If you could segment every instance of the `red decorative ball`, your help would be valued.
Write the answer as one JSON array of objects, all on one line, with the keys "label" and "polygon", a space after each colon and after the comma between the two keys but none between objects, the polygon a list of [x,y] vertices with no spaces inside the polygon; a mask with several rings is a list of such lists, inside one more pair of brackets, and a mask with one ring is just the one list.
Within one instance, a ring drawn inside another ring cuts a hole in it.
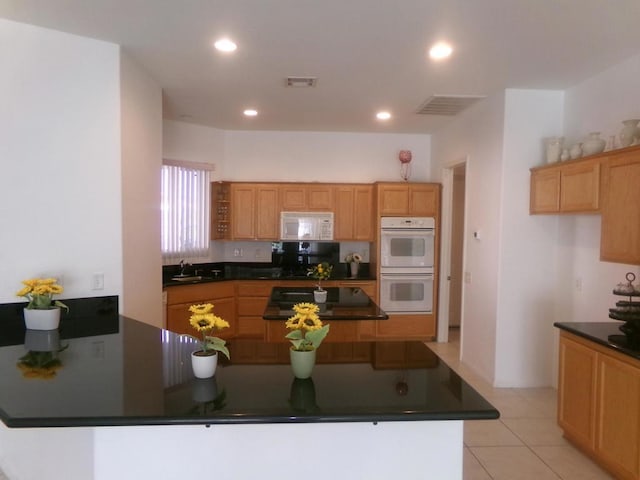
[{"label": "red decorative ball", "polygon": [[412,159],[412,152],[409,150],[401,150],[399,153],[399,159],[402,164],[410,163]]}]

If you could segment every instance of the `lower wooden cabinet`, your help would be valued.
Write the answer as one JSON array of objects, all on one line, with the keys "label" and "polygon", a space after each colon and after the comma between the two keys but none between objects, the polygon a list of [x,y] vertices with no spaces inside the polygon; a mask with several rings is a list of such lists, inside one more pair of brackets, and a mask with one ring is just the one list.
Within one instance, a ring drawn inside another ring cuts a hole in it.
[{"label": "lower wooden cabinet", "polygon": [[189,321],[191,314],[189,307],[194,304],[210,303],[214,305],[214,314],[222,318],[230,323],[230,327],[220,331],[216,331],[213,335],[227,339],[236,335],[235,293],[232,283],[221,282],[186,285],[167,288],[167,329],[174,332],[199,336],[197,332],[190,326]]},{"label": "lower wooden cabinet", "polygon": [[560,335],[558,423],[564,431],[565,436],[618,478],[623,479],[640,479],[640,361],[564,331]]},{"label": "lower wooden cabinet", "polygon": [[389,320],[375,322],[375,338],[403,339],[413,339],[427,341],[435,339],[436,331],[436,322],[434,314],[420,314],[416,315],[394,314],[389,314]]},{"label": "lower wooden cabinet", "polygon": [[278,283],[269,281],[237,281],[236,286],[237,310],[238,325],[237,326],[237,336],[241,338],[249,338],[264,339],[266,334],[265,321],[262,317],[271,294],[272,288]]}]

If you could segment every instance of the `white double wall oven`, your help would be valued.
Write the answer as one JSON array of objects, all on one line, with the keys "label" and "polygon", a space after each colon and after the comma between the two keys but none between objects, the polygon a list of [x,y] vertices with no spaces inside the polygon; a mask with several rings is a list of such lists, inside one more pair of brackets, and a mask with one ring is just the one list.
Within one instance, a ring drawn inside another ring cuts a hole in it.
[{"label": "white double wall oven", "polygon": [[392,314],[427,314],[433,312],[433,299],[435,232],[435,218],[429,217],[381,217],[380,246],[380,306],[386,312]]}]

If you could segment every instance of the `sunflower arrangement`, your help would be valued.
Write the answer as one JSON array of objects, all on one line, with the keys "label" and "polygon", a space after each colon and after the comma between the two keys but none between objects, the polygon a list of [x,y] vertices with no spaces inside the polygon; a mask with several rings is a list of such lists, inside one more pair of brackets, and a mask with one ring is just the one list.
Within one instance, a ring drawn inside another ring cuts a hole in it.
[{"label": "sunflower arrangement", "polygon": [[56,307],[65,308],[68,312],[68,307],[61,302],[53,299],[53,295],[63,293],[63,287],[57,283],[57,279],[53,278],[35,278],[22,281],[24,287],[15,294],[18,296],[25,297],[28,301],[27,309],[48,310]]},{"label": "sunflower arrangement", "polygon": [[322,262],[308,269],[307,276],[310,276],[318,280],[318,285],[317,283],[318,290],[323,290],[321,286],[321,281],[330,278],[332,272],[333,266],[327,262]]},{"label": "sunflower arrangement", "polygon": [[228,322],[213,313],[214,304],[206,303],[208,304],[199,304],[190,306],[189,310],[192,314],[189,320],[191,326],[202,335],[201,345],[201,349],[204,354],[210,354],[207,352],[214,352],[218,351],[222,353],[230,360],[230,355],[225,341],[220,338],[208,335],[211,332],[216,329],[220,330],[230,326]]},{"label": "sunflower arrangement", "polygon": [[310,351],[318,348],[328,333],[330,326],[329,324],[324,325],[318,315],[319,308],[316,304],[303,302],[296,304],[293,307],[295,314],[287,320],[285,327],[291,331],[284,337],[290,340],[293,346],[292,349],[298,351]]}]

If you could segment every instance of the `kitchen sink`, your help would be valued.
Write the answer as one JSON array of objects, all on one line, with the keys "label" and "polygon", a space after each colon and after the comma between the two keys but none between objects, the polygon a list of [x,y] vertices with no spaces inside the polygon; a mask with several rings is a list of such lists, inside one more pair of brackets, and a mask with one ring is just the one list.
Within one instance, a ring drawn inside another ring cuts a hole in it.
[{"label": "kitchen sink", "polygon": [[184,282],[197,281],[202,280],[207,278],[208,277],[198,276],[176,276],[172,277],[173,282],[174,281]]}]

